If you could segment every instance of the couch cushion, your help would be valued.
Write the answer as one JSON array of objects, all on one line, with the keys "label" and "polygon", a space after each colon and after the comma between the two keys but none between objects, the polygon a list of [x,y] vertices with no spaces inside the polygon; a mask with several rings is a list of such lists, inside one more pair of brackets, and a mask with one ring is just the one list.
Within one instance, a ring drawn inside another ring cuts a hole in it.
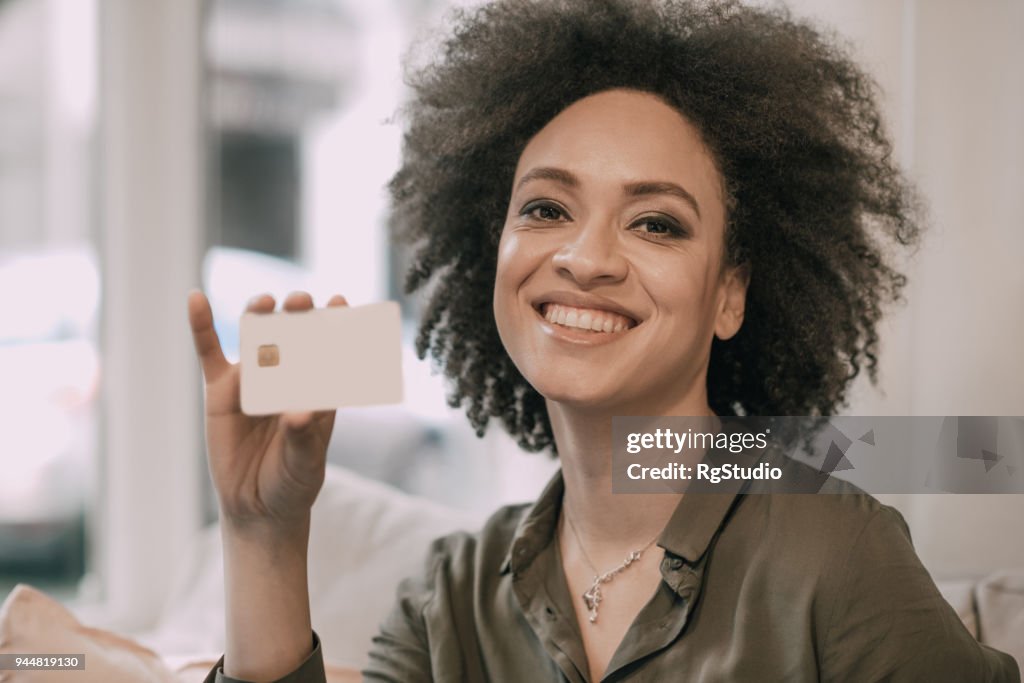
[{"label": "couch cushion", "polygon": [[975,590],[979,619],[979,639],[984,643],[1009,654],[1015,658],[1020,668],[1024,672],[1024,571],[1003,571],[994,574],[979,582]]},{"label": "couch cushion", "polygon": [[978,628],[974,590],[976,586],[976,581],[969,579],[956,579],[937,582],[937,586],[944,598],[953,608],[969,632],[977,639],[978,635]]},{"label": "couch cushion", "polygon": [[157,654],[131,640],[110,632],[84,626],[60,603],[36,589],[20,583],[10,593],[0,609],[0,654],[30,653],[84,654],[86,671],[49,671],[11,670],[0,672],[0,680],[16,683],[57,683],[70,680],[99,681],[106,683],[179,683],[179,679],[160,659]]},{"label": "couch cushion", "polygon": [[[326,663],[361,668],[380,623],[394,603],[398,581],[419,570],[431,540],[457,529],[476,529],[482,521],[481,516],[460,512],[402,492],[329,464],[326,479],[312,511],[308,569],[312,622],[321,638]],[[175,661],[177,657],[205,654],[216,660],[224,646],[223,556],[218,525],[204,530],[191,557],[186,561],[156,630],[136,636],[144,643]]]}]

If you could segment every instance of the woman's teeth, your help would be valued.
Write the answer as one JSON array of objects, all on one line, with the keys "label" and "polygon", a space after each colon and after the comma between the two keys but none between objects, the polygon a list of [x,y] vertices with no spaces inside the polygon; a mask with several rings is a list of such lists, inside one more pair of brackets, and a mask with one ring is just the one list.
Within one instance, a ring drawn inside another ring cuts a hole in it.
[{"label": "woman's teeth", "polygon": [[632,321],[627,317],[607,311],[574,307],[558,304],[549,303],[544,305],[543,316],[549,322],[563,326],[592,331],[609,333],[622,331],[630,327]]}]

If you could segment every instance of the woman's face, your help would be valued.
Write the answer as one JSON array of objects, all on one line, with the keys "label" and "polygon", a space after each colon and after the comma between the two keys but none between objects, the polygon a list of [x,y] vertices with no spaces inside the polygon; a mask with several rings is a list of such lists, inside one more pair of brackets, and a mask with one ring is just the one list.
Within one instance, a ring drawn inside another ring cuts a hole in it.
[{"label": "woman's face", "polygon": [[519,159],[498,254],[494,309],[499,334],[510,357],[527,380],[547,399],[581,408],[615,410],[624,414],[693,414],[707,410],[705,381],[712,336],[727,338],[736,333],[742,321],[746,282],[742,272],[723,266],[725,212],[720,177],[695,128],[674,109],[652,94],[614,89],[587,97],[566,108],[531,139]]}]

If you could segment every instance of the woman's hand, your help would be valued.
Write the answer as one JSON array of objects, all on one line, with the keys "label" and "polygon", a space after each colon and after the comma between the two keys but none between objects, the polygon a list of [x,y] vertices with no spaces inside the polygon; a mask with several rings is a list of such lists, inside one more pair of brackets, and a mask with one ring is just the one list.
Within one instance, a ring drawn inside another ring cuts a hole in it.
[{"label": "woman's hand", "polygon": [[[205,387],[205,429],[210,473],[219,498],[222,520],[238,531],[274,532],[286,534],[308,523],[310,509],[324,481],[327,448],[334,424],[335,411],[285,413],[266,416],[250,416],[242,413],[240,403],[240,366],[226,361],[214,325],[209,299],[196,289],[188,295],[189,320],[197,355],[201,363]],[[283,311],[301,311],[313,308],[312,296],[304,292],[293,292],[283,302]],[[245,310],[260,313],[272,313],[276,302],[268,293],[253,298]],[[347,306],[344,296],[334,295],[327,306]]]},{"label": "woman's hand", "polygon": [[[226,361],[213,322],[211,307],[204,294],[195,290],[188,295],[189,321],[205,381],[205,422],[209,467],[220,504],[225,577],[226,632],[224,673],[234,678],[249,680],[275,680],[296,669],[312,650],[312,635],[309,603],[307,558],[311,507],[324,481],[327,451],[336,411],[290,413],[253,417],[240,412],[240,366]],[[284,311],[301,311],[313,308],[311,295],[296,291],[284,299]],[[246,310],[258,313],[272,313],[276,303],[269,294],[253,298]],[[347,306],[345,298],[335,295],[328,306]]]}]

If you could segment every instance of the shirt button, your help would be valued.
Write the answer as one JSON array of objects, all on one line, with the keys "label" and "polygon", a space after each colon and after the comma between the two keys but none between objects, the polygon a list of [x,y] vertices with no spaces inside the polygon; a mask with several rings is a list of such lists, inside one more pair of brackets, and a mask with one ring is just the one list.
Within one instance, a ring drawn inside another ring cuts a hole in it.
[{"label": "shirt button", "polygon": [[676,558],[672,558],[669,564],[671,568],[677,570],[681,568],[683,564],[683,560],[677,557]]}]

